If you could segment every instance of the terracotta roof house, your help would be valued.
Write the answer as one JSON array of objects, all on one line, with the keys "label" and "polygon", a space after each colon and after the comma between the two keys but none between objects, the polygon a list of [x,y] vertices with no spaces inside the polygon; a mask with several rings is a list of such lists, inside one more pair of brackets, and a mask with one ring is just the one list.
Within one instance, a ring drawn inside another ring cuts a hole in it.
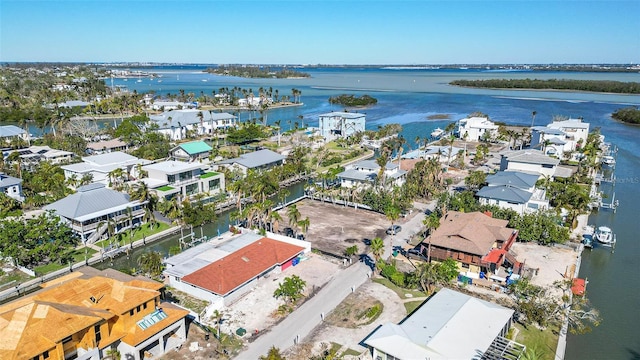
[{"label": "terracotta roof house", "polygon": [[497,274],[504,261],[508,260],[515,266],[513,257],[508,255],[508,251],[517,237],[519,231],[507,227],[508,220],[495,219],[488,215],[480,212],[465,213],[453,211],[448,211],[440,220],[440,226],[423,241],[423,253],[434,260],[445,260],[451,258],[458,262],[461,272],[465,272],[471,276],[477,278],[480,272]]},{"label": "terracotta roof house", "polygon": [[96,360],[106,358],[108,349],[117,349],[124,359],[138,360],[145,359],[158,359],[167,351],[175,348],[186,340],[186,321],[187,311],[160,301],[163,284],[143,278],[134,277],[109,269],[101,271],[86,267],[45,284],[41,290],[0,306],[0,358],[7,360],[29,359],[48,360],[60,360],[71,359]]},{"label": "terracotta roof house", "polygon": [[166,268],[164,274],[168,279],[171,286],[179,290],[210,302],[211,306],[207,308],[207,312],[222,308],[247,293],[259,282],[273,274],[277,274],[298,263],[299,256],[310,251],[312,245],[308,242],[268,232],[265,236],[248,231],[219,245],[205,243],[165,260]]},{"label": "terracotta roof house", "polygon": [[363,341],[371,349],[373,359],[517,359],[526,351],[525,346],[505,338],[512,324],[514,310],[445,288],[443,288],[399,324],[387,323],[379,327]]}]

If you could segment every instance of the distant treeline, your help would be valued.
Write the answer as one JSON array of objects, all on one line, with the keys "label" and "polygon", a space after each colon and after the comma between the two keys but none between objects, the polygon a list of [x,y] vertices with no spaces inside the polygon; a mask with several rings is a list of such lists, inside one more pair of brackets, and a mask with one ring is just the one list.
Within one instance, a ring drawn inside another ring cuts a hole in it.
[{"label": "distant treeline", "polygon": [[311,76],[309,74],[285,68],[274,68],[258,66],[221,66],[213,68],[207,68],[205,72],[221,75],[234,76],[248,78],[298,78],[302,77],[307,78]]},{"label": "distant treeline", "polygon": [[629,107],[623,108],[617,110],[612,114],[612,118],[621,121],[634,124],[640,124],[640,110],[636,107]]},{"label": "distant treeline", "polygon": [[372,97],[368,95],[363,95],[359,97],[352,95],[346,94],[342,94],[337,96],[329,98],[329,104],[337,104],[345,106],[364,106],[373,105],[377,103],[377,99]]},{"label": "distant treeline", "polygon": [[554,79],[544,80],[528,79],[499,79],[477,80],[457,80],[450,82],[450,85],[484,88],[513,89],[539,89],[562,90],[598,92],[628,94],[640,94],[640,83],[634,82],[604,81],[606,80],[586,80]]}]

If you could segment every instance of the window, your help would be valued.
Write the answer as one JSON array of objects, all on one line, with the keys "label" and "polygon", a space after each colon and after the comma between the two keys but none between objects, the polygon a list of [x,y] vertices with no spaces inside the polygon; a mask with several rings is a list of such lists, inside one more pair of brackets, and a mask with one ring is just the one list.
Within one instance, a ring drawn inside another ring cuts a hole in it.
[{"label": "window", "polygon": [[95,333],[96,343],[99,343],[101,339],[100,326],[101,325],[95,325],[94,328]]},{"label": "window", "polygon": [[134,309],[132,309],[129,311],[129,315],[132,316],[134,315]]},{"label": "window", "polygon": [[209,182],[209,188],[210,190],[217,189],[220,187],[220,179],[214,179],[210,181]]},{"label": "window", "polygon": [[47,351],[46,350],[43,354],[43,358],[46,359],[50,358],[49,357],[49,352]]},{"label": "window", "polygon": [[147,309],[147,304],[146,301],[143,305],[143,309]]},{"label": "window", "polygon": [[470,268],[469,264],[463,263],[462,262],[461,267],[465,269],[469,269]]},{"label": "window", "polygon": [[140,312],[141,311],[141,307],[139,304],[136,308],[136,312]]}]

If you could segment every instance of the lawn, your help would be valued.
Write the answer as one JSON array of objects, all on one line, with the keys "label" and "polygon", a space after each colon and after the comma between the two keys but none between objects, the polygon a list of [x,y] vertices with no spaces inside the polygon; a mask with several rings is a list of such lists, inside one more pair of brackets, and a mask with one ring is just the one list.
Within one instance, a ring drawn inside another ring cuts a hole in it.
[{"label": "lawn", "polygon": [[[62,264],[55,262],[44,265],[36,267],[34,270],[37,276],[41,276],[49,273],[69,266],[69,264]],[[90,248],[84,247],[86,248],[77,249],[73,251],[72,255],[74,264],[85,260],[85,254],[87,260],[97,251]]]},{"label": "lawn", "polygon": [[551,360],[555,358],[555,353],[558,341],[558,328],[554,327],[549,327],[544,330],[540,330],[534,326],[531,325],[526,328],[516,322],[515,326],[519,331],[515,340],[516,341],[526,346],[528,350],[533,348],[541,356],[537,358],[543,360],[547,359]]},{"label": "lawn", "polygon": [[385,278],[377,277],[372,280],[375,282],[383,285],[394,291],[402,299],[407,299],[417,297],[425,297],[425,294],[423,292],[415,290],[406,289],[399,287],[394,284],[389,280]]},{"label": "lawn", "polygon": [[142,239],[143,236],[149,237],[151,235],[158,233],[167,229],[171,226],[165,223],[157,222],[155,227],[151,228],[151,224],[144,224],[140,227],[133,230],[133,235],[131,240],[129,237],[129,230],[107,239],[98,242],[97,241],[95,245],[99,247],[105,247],[111,244],[115,246],[119,242],[120,245],[126,245],[132,242]]},{"label": "lawn", "polygon": [[424,303],[424,300],[419,300],[415,301],[405,302],[404,304],[406,311],[407,315],[411,314],[414,311],[422,304]]},{"label": "lawn", "polygon": [[7,272],[0,276],[0,290],[13,286],[32,279],[30,276],[18,270],[12,270],[14,271]]}]

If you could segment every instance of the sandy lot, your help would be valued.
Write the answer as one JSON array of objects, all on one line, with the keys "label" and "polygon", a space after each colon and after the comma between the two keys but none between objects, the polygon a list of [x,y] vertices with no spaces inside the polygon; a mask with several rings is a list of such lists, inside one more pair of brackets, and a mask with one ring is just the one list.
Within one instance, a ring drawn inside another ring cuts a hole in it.
[{"label": "sandy lot", "polygon": [[539,269],[536,275],[531,278],[531,282],[536,285],[543,286],[551,286],[555,281],[562,280],[564,276],[572,277],[575,271],[575,265],[579,252],[563,247],[556,247],[544,246],[528,243],[514,243],[512,249],[517,255],[518,260],[524,262],[527,268]]},{"label": "sandy lot", "polygon": [[[296,205],[301,215],[301,220],[309,216],[310,224],[306,240],[312,242],[312,247],[335,254],[343,254],[345,249],[356,244],[361,254],[366,249],[363,240],[386,236],[385,231],[392,224],[385,216],[368,210],[351,208],[307,199],[299,202]],[[283,219],[282,224],[289,224],[285,208],[279,212]]]}]

